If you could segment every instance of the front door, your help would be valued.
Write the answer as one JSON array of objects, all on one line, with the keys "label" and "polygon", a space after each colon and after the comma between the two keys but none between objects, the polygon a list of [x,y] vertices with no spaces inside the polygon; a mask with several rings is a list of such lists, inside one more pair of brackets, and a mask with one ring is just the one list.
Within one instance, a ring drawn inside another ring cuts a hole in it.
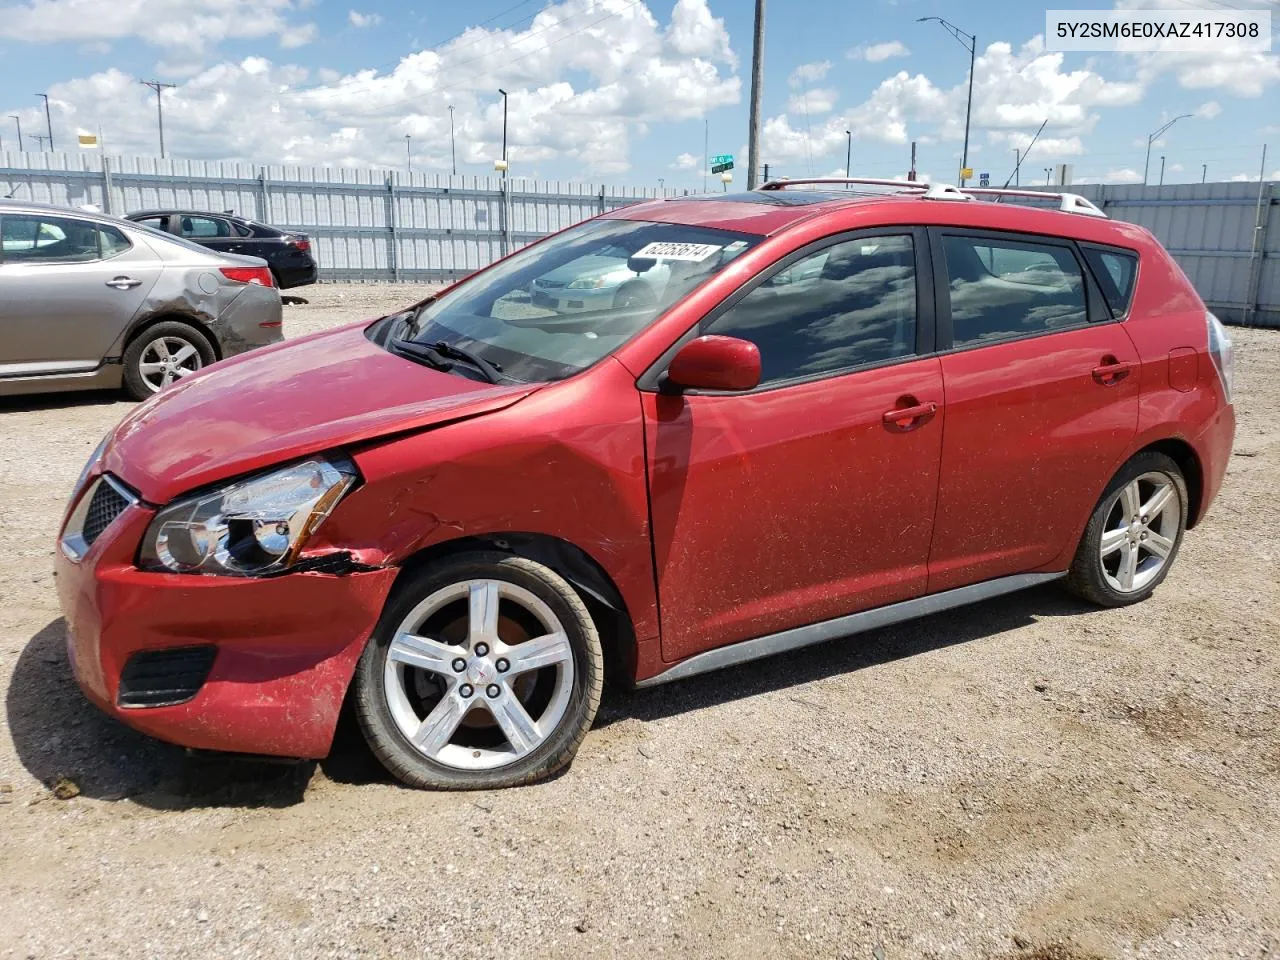
[{"label": "front door", "polygon": [[1068,548],[1136,433],[1138,413],[1137,351],[1123,328],[1089,289],[1083,267],[1070,244],[1048,238],[943,230],[935,233],[935,265],[948,307],[939,320],[939,346],[954,346],[941,360],[947,403],[947,421],[929,583],[931,593],[987,579],[1037,570]]},{"label": "front door", "polygon": [[921,237],[902,232],[846,235],[798,252],[705,319],[697,332],[741,337],[758,344],[764,373],[759,388],[744,394],[642,393],[664,659],[671,662],[704,650],[920,595],[925,591],[942,437],[942,382],[940,361],[931,355],[932,301],[916,263]]},{"label": "front door", "polygon": [[162,267],[152,251],[133,246],[124,233],[115,226],[59,216],[4,213],[0,218],[0,363],[23,365],[8,374],[38,374],[93,369],[120,337],[154,285]]}]

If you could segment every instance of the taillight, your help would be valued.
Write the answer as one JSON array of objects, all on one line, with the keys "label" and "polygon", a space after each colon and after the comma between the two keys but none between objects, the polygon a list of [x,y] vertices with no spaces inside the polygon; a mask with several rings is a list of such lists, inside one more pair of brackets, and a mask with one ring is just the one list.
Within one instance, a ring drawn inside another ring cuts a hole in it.
[{"label": "taillight", "polygon": [[301,252],[306,252],[310,250],[311,246],[309,238],[303,237],[296,237],[289,240],[289,245]]},{"label": "taillight", "polygon": [[250,267],[221,267],[221,273],[227,278],[233,281],[246,284],[256,284],[267,287],[274,287],[274,279],[268,267]]},{"label": "taillight", "polygon": [[1223,387],[1228,402],[1232,402],[1234,383],[1234,360],[1233,345],[1223,324],[1210,312],[1206,311],[1206,321],[1208,329],[1208,350]]}]

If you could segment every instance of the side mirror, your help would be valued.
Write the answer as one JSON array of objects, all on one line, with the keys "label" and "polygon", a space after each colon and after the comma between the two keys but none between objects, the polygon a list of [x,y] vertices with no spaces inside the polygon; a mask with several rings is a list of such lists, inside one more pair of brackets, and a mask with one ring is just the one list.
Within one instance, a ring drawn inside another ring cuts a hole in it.
[{"label": "side mirror", "polygon": [[706,335],[693,340],[681,347],[672,360],[667,372],[667,382],[678,388],[736,391],[751,390],[759,384],[762,369],[759,349],[755,344],[740,338],[716,335]]}]

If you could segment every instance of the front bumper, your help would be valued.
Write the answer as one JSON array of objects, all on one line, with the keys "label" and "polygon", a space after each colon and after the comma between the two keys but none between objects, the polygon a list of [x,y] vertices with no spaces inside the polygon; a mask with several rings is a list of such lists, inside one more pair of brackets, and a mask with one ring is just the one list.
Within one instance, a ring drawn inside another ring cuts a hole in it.
[{"label": "front bumper", "polygon": [[[328,754],[345,693],[359,656],[378,618],[397,571],[385,569],[340,575],[298,573],[260,579],[141,572],[133,564],[136,549],[155,512],[141,503],[126,507],[78,561],[56,550],[57,590],[68,629],[68,653],[75,678],[89,699],[106,713],[147,734],[183,746],[213,750],[316,759]],[[134,653],[209,645],[217,649],[209,675],[190,701],[170,706],[129,707],[118,704],[121,674]]]}]

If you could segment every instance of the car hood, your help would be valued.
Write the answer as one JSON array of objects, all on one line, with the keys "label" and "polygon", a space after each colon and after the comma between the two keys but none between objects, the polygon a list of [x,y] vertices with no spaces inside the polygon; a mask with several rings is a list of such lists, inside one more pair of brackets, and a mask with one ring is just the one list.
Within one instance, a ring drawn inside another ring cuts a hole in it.
[{"label": "car hood", "polygon": [[249,352],[175,384],[135,408],[114,431],[103,454],[103,468],[132,486],[147,501],[160,505],[193,488],[314,453],[401,432],[414,431],[505,408],[533,392],[539,385],[491,385],[429,368],[393,355],[365,338],[364,322]]}]

